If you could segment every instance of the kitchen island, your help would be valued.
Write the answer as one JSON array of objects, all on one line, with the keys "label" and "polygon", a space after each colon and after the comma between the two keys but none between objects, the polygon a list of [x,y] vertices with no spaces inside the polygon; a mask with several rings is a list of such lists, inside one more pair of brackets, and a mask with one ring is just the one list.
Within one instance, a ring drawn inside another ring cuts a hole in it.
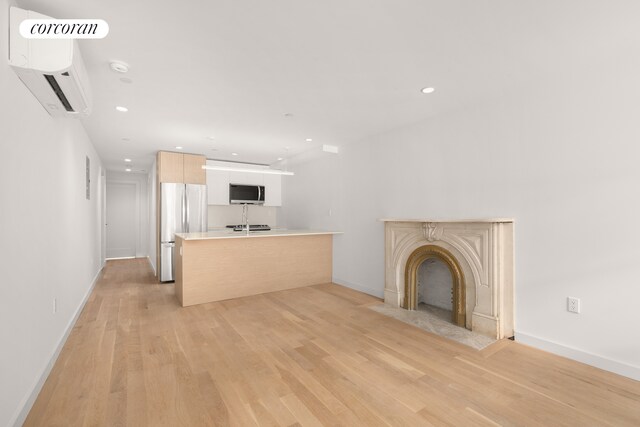
[{"label": "kitchen island", "polygon": [[304,230],[279,230],[246,232],[236,232],[228,230],[222,230],[199,233],[177,233],[175,249],[175,282],[176,296],[183,307],[198,304],[330,282],[332,278],[332,238],[339,232]]}]

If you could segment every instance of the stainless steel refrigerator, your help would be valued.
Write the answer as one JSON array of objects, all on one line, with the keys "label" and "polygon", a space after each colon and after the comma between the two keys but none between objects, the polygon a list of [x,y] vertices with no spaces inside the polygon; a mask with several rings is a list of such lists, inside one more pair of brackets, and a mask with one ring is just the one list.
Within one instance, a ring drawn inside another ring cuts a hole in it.
[{"label": "stainless steel refrigerator", "polygon": [[166,282],[175,280],[174,272],[175,254],[175,233],[207,232],[207,189],[206,185],[172,183],[161,183],[160,216],[161,225],[160,230],[160,282]]}]

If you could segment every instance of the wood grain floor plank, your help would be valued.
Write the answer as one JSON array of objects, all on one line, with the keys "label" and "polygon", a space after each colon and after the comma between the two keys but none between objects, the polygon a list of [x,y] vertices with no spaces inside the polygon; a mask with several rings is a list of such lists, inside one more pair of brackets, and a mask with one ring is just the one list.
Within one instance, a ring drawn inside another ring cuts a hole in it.
[{"label": "wood grain floor plank", "polygon": [[94,291],[83,310],[26,421],[25,426],[93,426],[116,425],[141,426],[299,426],[315,425],[358,426],[520,426],[524,425],[583,426],[640,426],[640,383],[505,339],[480,352],[382,315],[367,308],[381,300],[331,283],[183,308],[176,301],[173,285],[158,285],[144,260],[109,261]]}]

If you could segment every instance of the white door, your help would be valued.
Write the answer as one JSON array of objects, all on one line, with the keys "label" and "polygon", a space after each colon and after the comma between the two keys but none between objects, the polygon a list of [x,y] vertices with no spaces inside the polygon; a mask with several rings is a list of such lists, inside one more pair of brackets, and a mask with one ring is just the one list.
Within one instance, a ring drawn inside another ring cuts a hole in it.
[{"label": "white door", "polygon": [[136,185],[133,183],[107,183],[106,196],[107,241],[106,254],[107,258],[116,258],[135,257],[136,253],[137,228],[136,225]]}]

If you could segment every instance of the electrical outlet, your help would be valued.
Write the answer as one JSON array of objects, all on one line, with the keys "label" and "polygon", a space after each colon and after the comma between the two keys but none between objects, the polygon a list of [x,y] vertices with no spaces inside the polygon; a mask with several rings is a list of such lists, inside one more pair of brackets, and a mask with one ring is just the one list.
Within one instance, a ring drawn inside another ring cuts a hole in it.
[{"label": "electrical outlet", "polygon": [[53,300],[53,314],[56,314],[57,310],[57,298],[54,297]]},{"label": "electrical outlet", "polygon": [[578,298],[572,297],[568,297],[567,300],[567,311],[574,313],[580,313],[580,299]]}]

